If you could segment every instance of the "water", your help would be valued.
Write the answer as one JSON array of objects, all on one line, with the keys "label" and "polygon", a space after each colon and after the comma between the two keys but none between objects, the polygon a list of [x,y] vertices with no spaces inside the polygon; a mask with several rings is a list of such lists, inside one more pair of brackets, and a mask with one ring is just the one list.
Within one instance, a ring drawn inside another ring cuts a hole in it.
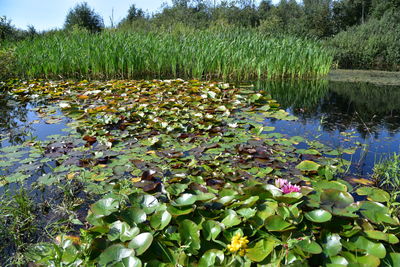
[{"label": "water", "polygon": [[[395,152],[399,152],[400,144],[400,86],[376,85],[369,83],[336,82],[324,80],[317,81],[297,81],[259,82],[255,83],[256,90],[264,90],[280,103],[283,108],[300,119],[296,121],[283,121],[267,119],[265,123],[276,127],[276,131],[291,136],[303,136],[310,140],[317,140],[334,148],[343,147],[351,147],[358,143],[358,149],[354,155],[344,155],[345,158],[354,162],[350,170],[354,175],[367,176],[371,173],[375,162],[382,159]],[[47,107],[41,103],[20,103],[6,97],[0,97],[0,146],[18,145],[30,139],[45,140],[47,136],[57,134],[64,135],[67,121],[56,108]],[[51,113],[51,120],[47,117]]]},{"label": "water", "polygon": [[64,125],[68,122],[68,119],[63,117],[59,110],[53,110],[54,114],[52,113],[53,121],[44,118],[46,114],[47,109],[38,108],[44,105],[43,104],[37,103],[23,103],[14,101],[14,100],[4,96],[0,98],[0,140],[1,138],[0,147],[4,147],[12,145],[19,145],[30,139],[44,140],[51,135],[66,135],[65,131],[62,130],[68,126]]},{"label": "water", "polygon": [[384,85],[376,85],[369,83],[336,82],[324,80],[319,81],[257,82],[256,88],[269,92],[273,98],[277,100],[285,110],[299,118],[297,121],[288,121],[266,120],[267,124],[275,126],[278,132],[292,136],[297,135],[316,140],[335,148],[340,147],[349,147],[358,143],[358,148],[354,155],[344,155],[344,158],[352,161],[351,171],[354,175],[367,176],[372,173],[374,163],[387,157],[394,152],[399,152],[400,144],[400,86]]}]

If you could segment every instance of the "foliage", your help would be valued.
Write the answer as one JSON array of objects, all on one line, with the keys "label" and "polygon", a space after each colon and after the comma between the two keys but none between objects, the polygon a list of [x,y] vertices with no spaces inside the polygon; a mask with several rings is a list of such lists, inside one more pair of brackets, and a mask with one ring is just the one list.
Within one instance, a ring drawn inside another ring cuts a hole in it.
[{"label": "foliage", "polygon": [[83,2],[84,3],[77,4],[74,8],[70,10],[66,17],[65,22],[65,29],[71,29],[75,27],[87,29],[91,32],[99,32],[104,28],[104,24],[103,20],[99,14],[95,13],[95,11],[91,9],[87,3]]},{"label": "foliage", "polygon": [[[292,193],[283,195],[277,187],[253,181],[242,190],[223,189],[217,193],[188,191],[159,200],[152,195],[134,192],[126,198],[117,193],[111,193],[92,205],[87,219],[94,227],[81,232],[82,239],[69,236],[63,236],[58,250],[62,251],[62,257],[56,263],[91,266],[97,263],[101,265],[136,263],[134,266],[141,266],[141,262],[159,266],[168,264],[190,266],[194,264],[220,266],[248,266],[252,263],[263,264],[299,264],[312,263],[337,264],[361,264],[368,260],[370,266],[379,266],[383,258],[392,259],[398,257],[398,253],[389,252],[398,245],[398,219],[391,217],[388,209],[380,203],[388,201],[388,195],[383,190],[366,193],[372,197],[373,201],[354,202],[353,196],[347,192],[347,186],[341,182],[312,182],[312,188],[304,186],[302,193]],[[57,259],[55,246],[41,244],[36,247],[44,257],[38,263],[54,264]],[[247,237],[250,242],[242,248],[233,249],[237,234]],[[357,192],[364,194],[368,188],[360,188]]]},{"label": "foliage", "polygon": [[134,29],[138,28],[143,29],[146,27],[144,26],[145,20],[145,13],[142,9],[138,8],[133,4],[129,8],[127,16],[123,19],[121,21],[118,25],[118,28],[123,29]]},{"label": "foliage", "polygon": [[26,190],[23,188],[19,188],[17,192],[11,192],[11,190],[4,190],[0,199],[0,262],[4,264],[10,264],[12,263],[20,265],[28,263],[25,254],[27,249],[31,243],[37,240],[36,210],[36,206]]},{"label": "foliage", "polygon": [[288,37],[284,38],[265,38],[261,33],[236,29],[195,31],[185,28],[169,32],[162,31],[142,32],[106,32],[96,35],[89,35],[83,32],[71,32],[67,34],[62,33],[38,38],[32,41],[18,43],[16,50],[16,64],[15,69],[19,75],[31,77],[75,77],[112,78],[122,77],[126,78],[151,76],[166,77],[213,77],[225,79],[273,78],[284,77],[318,77],[326,74],[329,70],[332,60],[332,54],[316,41]]},{"label": "foliage", "polygon": [[[98,196],[95,202],[86,202],[87,218],[75,221],[80,230],[75,226],[52,242],[43,242],[33,245],[26,254],[35,264],[82,266],[176,266],[244,266],[270,264],[292,265],[343,264],[398,265],[398,241],[399,221],[392,213],[393,199],[383,190],[371,187],[355,188],[337,177],[347,164],[336,158],[321,155],[338,155],[336,151],[315,142],[308,142],[300,137],[288,138],[273,132],[274,128],[262,123],[266,117],[285,120],[292,120],[267,93],[235,88],[223,83],[206,83],[195,80],[76,82],[72,81],[54,82],[36,80],[25,82],[11,81],[8,94],[18,101],[46,99],[46,107],[39,108],[44,117],[53,117],[58,108],[71,119],[69,136],[55,136],[44,142],[31,142],[31,146],[7,147],[0,150],[0,158],[11,159],[0,162],[4,168],[15,170],[3,176],[2,183],[11,185],[37,176],[36,186],[43,187],[58,185],[67,181],[75,181],[82,185],[81,191]],[[308,149],[300,149],[295,146],[300,143]],[[53,166],[50,170],[40,166]]]},{"label": "foliage", "polygon": [[7,48],[0,48],[0,81],[9,78],[13,75],[14,71],[13,67],[15,64],[14,50],[15,49],[6,47]]},{"label": "foliage", "polygon": [[13,34],[14,30],[13,26],[11,25],[11,21],[9,20],[4,16],[3,16],[1,17],[0,18],[0,42],[10,38]]},{"label": "foliage", "polygon": [[373,171],[374,171],[373,176],[374,180],[378,183],[379,186],[387,189],[391,191],[395,198],[399,195],[400,191],[400,156],[396,153],[386,159],[384,159],[379,162],[375,164]]},{"label": "foliage", "polygon": [[[388,12],[380,19],[371,19],[363,25],[357,26],[336,35],[333,39],[328,42],[336,51],[335,58],[340,68],[372,68],[392,70],[398,70],[400,65],[400,27],[398,23],[400,16],[400,12]],[[361,39],[365,41],[360,42]]]}]

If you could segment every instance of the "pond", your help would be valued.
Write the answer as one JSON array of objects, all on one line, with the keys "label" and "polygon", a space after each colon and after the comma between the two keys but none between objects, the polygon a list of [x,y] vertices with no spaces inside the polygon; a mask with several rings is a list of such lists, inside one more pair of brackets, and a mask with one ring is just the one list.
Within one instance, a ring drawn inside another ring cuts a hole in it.
[{"label": "pond", "polygon": [[[371,174],[375,162],[383,159],[393,153],[399,151],[400,143],[400,86],[392,85],[376,85],[372,83],[331,81],[325,80],[303,81],[261,81],[253,83],[255,90],[266,91],[288,112],[299,119],[294,121],[281,120],[270,118],[265,120],[266,125],[275,126],[275,131],[289,136],[302,136],[309,140],[317,140],[334,148],[346,148],[359,146],[354,154],[343,154],[345,159],[352,161],[350,173],[357,176],[367,176]],[[50,135],[66,135],[66,124],[69,120],[62,116],[60,111],[51,109],[49,118],[49,112],[43,104],[23,103],[3,97],[0,101],[0,110],[2,115],[0,119],[0,127],[1,147],[21,144],[30,139],[44,140]]]},{"label": "pond", "polygon": [[[318,229],[333,234],[337,244],[342,237],[346,246],[339,243],[328,260],[334,262],[339,251],[359,253],[364,248],[368,261],[373,254],[374,266],[378,266],[392,244],[398,244],[398,211],[392,212],[389,208],[396,199],[380,188],[360,186],[361,182],[350,183],[343,178],[369,174],[375,161],[387,153],[396,152],[398,145],[398,88],[325,81],[260,82],[239,88],[226,83],[176,80],[137,81],[115,80],[101,82],[75,81],[14,81],[1,100],[0,135],[1,139],[0,162],[0,226],[0,263],[23,254],[28,256],[26,261],[37,261],[47,266],[55,258],[65,264],[81,266],[85,259],[105,265],[126,260],[152,262],[158,267],[160,262],[173,262],[185,253],[183,266],[203,265],[210,252],[218,253],[222,266],[244,266],[244,262],[309,262],[313,265],[327,259],[322,248],[326,246],[326,237]],[[239,240],[246,241],[248,236],[249,249],[238,252],[231,247]],[[26,211],[30,214],[27,230],[20,230],[18,222],[27,218]],[[360,232],[358,222],[368,223],[368,230]],[[30,207],[22,214],[19,198]],[[353,256],[345,261],[356,262],[366,259]],[[63,249],[66,256],[59,260],[59,247]],[[293,255],[285,258],[289,250]],[[208,244],[203,248],[203,238]]]},{"label": "pond", "polygon": [[356,145],[359,147],[353,155],[343,154],[344,158],[353,162],[350,170],[353,175],[365,176],[371,174],[375,162],[379,161],[393,153],[399,151],[400,145],[400,86],[392,85],[378,85],[371,83],[320,80],[316,81],[268,82],[256,82],[256,89],[269,91],[273,99],[277,100],[285,110],[299,119],[295,121],[265,120],[269,124],[273,124],[278,132],[292,136],[299,135],[311,140],[315,139],[334,148],[340,147],[344,148]]}]

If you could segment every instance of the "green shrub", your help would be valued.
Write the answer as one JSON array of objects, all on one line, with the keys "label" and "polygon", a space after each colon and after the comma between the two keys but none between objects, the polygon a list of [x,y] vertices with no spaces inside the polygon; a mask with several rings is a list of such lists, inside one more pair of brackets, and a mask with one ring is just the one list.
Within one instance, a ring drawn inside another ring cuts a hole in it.
[{"label": "green shrub", "polygon": [[12,76],[13,76],[15,59],[14,54],[14,50],[10,48],[6,48],[4,49],[0,49],[0,80],[8,78]]},{"label": "green shrub", "polygon": [[341,32],[327,43],[335,49],[335,59],[341,68],[358,68],[367,69],[374,68],[379,69],[396,70],[400,70],[400,23],[400,12],[387,12],[381,19],[371,18],[367,23],[353,27],[346,31]]},{"label": "green shrub", "polygon": [[91,32],[97,32],[101,31],[104,27],[104,23],[102,17],[89,7],[87,3],[83,2],[84,3],[77,4],[74,8],[70,10],[66,17],[65,26],[66,29],[71,29],[75,27],[80,27],[88,30]]}]

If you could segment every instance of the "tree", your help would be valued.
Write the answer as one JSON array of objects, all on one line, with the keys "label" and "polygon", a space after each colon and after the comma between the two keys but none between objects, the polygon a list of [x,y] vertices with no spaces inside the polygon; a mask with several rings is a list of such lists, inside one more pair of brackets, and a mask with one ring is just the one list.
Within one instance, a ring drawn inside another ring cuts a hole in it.
[{"label": "tree", "polygon": [[83,1],[83,3],[78,4],[72,9],[68,12],[65,22],[65,28],[70,29],[74,27],[79,27],[84,28],[92,32],[97,32],[101,31],[104,27],[104,23],[102,17],[89,7],[87,3]]},{"label": "tree", "polygon": [[304,22],[304,26],[308,29],[308,33],[314,36],[319,37],[329,37],[332,33],[331,7],[332,1],[330,0],[304,0],[303,2],[305,15]]},{"label": "tree", "polygon": [[138,8],[136,8],[135,4],[132,4],[129,9],[128,12],[128,16],[127,14],[126,20],[131,22],[132,21],[138,19],[144,18],[145,13],[144,12],[142,9]]},{"label": "tree", "polygon": [[13,37],[15,30],[13,26],[11,25],[11,21],[6,18],[8,17],[2,16],[0,18],[0,41],[8,39],[12,39],[10,38]]}]

